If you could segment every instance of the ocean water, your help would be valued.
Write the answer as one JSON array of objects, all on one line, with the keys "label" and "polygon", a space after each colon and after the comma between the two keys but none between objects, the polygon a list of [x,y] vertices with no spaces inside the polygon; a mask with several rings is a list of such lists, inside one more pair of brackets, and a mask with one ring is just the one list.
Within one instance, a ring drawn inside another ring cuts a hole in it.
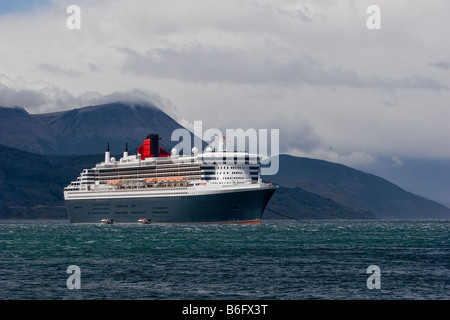
[{"label": "ocean water", "polygon": [[[265,221],[260,225],[183,225],[167,226],[145,225],[72,225],[65,221],[0,221],[0,299],[29,300],[41,299],[62,300],[132,299],[191,300],[295,300],[321,299],[330,300],[354,299],[386,300],[409,299],[432,300],[450,299],[450,221]],[[79,283],[79,289],[68,289],[68,278],[74,275],[67,272],[68,266],[79,266],[79,275],[72,284]],[[366,273],[370,265],[378,266],[379,274]],[[368,289],[368,277],[375,277],[369,283],[377,283],[380,288]]]}]

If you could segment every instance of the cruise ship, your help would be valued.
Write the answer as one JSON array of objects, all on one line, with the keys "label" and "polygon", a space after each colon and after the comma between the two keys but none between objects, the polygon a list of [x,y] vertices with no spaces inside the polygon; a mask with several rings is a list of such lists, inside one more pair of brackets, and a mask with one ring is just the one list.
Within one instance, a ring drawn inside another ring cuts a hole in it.
[{"label": "cruise ship", "polygon": [[201,154],[195,146],[188,155],[180,155],[175,148],[169,153],[160,147],[159,136],[155,134],[149,134],[140,147],[136,155],[129,155],[126,147],[121,158],[117,160],[111,156],[108,143],[104,161],[89,169],[84,169],[77,179],[64,188],[64,196],[70,223],[143,223],[160,224],[227,223],[260,224],[263,211],[276,190],[277,186],[262,181],[260,171],[260,156],[246,152],[226,151],[222,138],[216,150],[208,146]]}]

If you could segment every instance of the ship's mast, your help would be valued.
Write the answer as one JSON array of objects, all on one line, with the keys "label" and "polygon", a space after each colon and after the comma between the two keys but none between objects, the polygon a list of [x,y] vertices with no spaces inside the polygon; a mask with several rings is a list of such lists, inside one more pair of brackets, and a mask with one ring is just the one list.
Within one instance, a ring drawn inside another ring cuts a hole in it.
[{"label": "ship's mast", "polygon": [[223,136],[219,141],[218,151],[224,151],[224,144],[225,136]]}]

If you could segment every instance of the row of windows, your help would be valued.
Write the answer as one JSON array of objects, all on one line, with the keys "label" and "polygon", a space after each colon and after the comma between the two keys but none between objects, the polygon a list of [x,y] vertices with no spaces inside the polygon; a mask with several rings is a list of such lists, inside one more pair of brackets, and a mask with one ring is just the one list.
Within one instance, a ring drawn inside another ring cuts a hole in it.
[{"label": "row of windows", "polygon": [[[82,176],[91,178],[95,176],[129,175],[132,174],[150,174],[158,172],[161,173],[165,173],[176,172],[176,174],[186,171],[194,171],[200,169],[200,165],[184,164],[179,164],[173,165],[169,166],[164,166],[164,168],[158,168],[154,165],[150,166],[139,167],[121,168],[105,169],[99,170],[94,174],[91,169],[89,173],[83,172]],[[244,169],[257,170],[260,168],[256,166],[250,166],[246,167],[240,166],[231,166],[231,169]],[[201,169],[205,169],[215,170],[215,166],[202,166]],[[218,169],[230,169],[230,166],[219,166]]]},{"label": "row of windows", "polygon": [[98,173],[98,176],[103,176],[120,175],[141,174],[139,175],[145,174],[173,172],[177,173],[184,172],[196,171],[200,170],[200,166],[194,166],[196,167],[191,167],[175,168],[176,170],[172,169],[168,169],[146,170],[139,170],[127,171],[119,170],[104,172],[102,171]]},{"label": "row of windows", "polygon": [[209,157],[203,156],[205,157],[199,157],[199,160],[202,160],[206,162],[213,161],[217,161],[236,160],[255,161],[255,162],[260,160],[259,157],[250,157],[247,155],[234,156],[231,154],[228,155],[223,157]]},{"label": "row of windows", "polygon": [[217,169],[236,169],[249,170],[247,169],[252,170],[257,170],[260,168],[256,166],[245,166],[247,167],[239,166],[218,166]]},{"label": "row of windows", "polygon": [[[203,180],[245,180],[243,179],[247,180],[249,178],[247,177],[223,177],[219,179],[218,177],[204,177]],[[252,180],[254,180],[253,178]]]},{"label": "row of windows", "polygon": [[[241,172],[235,172],[231,171],[233,172],[225,171],[220,171],[216,173],[218,174],[229,175],[231,173],[233,175],[246,175],[249,173]],[[259,173],[257,172],[250,172],[250,175],[256,175]],[[206,174],[208,173],[204,173],[202,174]]]},{"label": "row of windows", "polygon": [[[94,171],[101,172],[114,172],[118,170],[123,171],[134,171],[147,170],[168,169],[172,168],[174,169],[181,168],[190,167],[194,166],[199,167],[200,165],[196,163],[187,163],[173,164],[173,163],[170,165],[162,165],[160,169],[159,167],[161,166],[157,165],[144,165],[140,166],[124,167],[123,166],[119,167],[102,169],[97,169]],[[90,171],[93,172],[94,170]]]},{"label": "row of windows", "polygon": [[171,177],[188,176],[199,175],[202,173],[199,171],[193,171],[191,172],[173,172],[168,174],[166,173],[141,174],[135,175],[118,175],[102,176],[97,179],[102,180],[106,180],[119,179],[123,180],[132,179],[143,179],[148,178]]}]

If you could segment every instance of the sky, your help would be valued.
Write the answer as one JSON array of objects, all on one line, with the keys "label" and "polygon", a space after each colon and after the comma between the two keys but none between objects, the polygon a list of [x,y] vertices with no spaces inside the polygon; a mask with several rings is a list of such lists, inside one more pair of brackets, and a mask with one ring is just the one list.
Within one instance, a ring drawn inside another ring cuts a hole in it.
[{"label": "sky", "polygon": [[[203,128],[234,129],[280,129],[280,152],[332,161],[356,167],[384,161],[393,166],[402,166],[407,159],[450,159],[450,44],[448,40],[450,0],[347,1],[323,0],[308,1],[178,0],[154,1],[142,0],[0,1],[0,106],[21,106],[31,113],[55,112],[118,100],[153,102],[188,128],[196,121],[203,120]],[[66,25],[72,14],[66,11],[71,4],[80,7],[80,29],[71,29]],[[366,23],[374,17],[367,9],[372,4],[380,8],[380,29],[370,29]]]}]

